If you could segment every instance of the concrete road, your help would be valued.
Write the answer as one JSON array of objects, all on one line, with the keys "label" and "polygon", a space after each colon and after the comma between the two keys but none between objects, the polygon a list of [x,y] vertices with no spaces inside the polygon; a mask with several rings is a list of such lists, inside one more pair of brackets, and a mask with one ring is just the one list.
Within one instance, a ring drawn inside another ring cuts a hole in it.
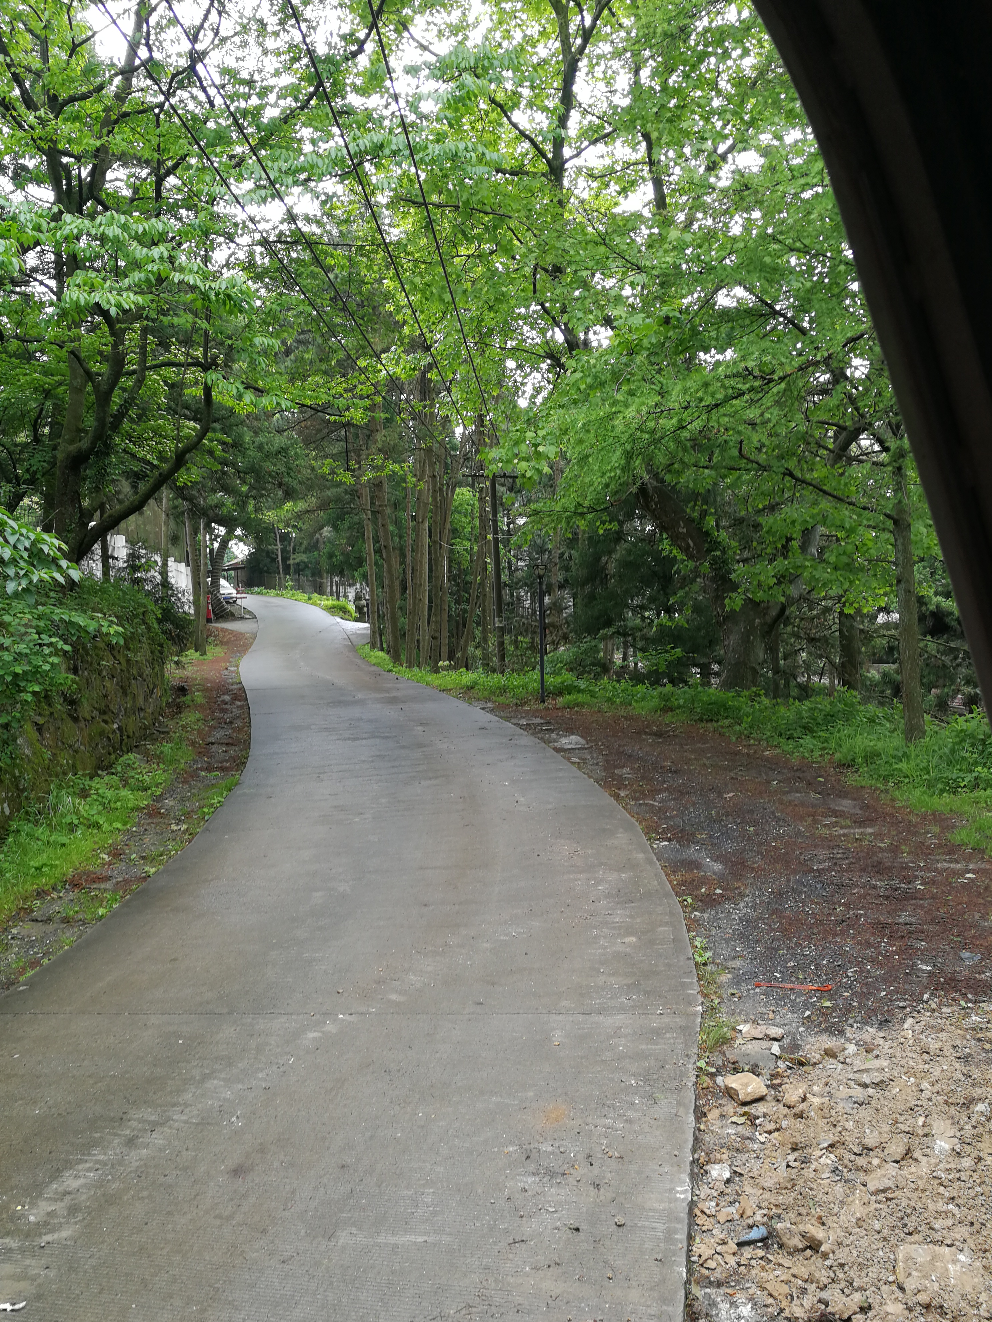
[{"label": "concrete road", "polygon": [[102,924],[0,1002],[0,1302],[27,1300],[26,1322],[152,1322],[193,1317],[223,1321],[432,1322],[436,1319],[673,1319],[682,1318],[698,994],[679,908],[639,830],[601,790],[542,744],[483,711],[367,667],[335,621],[309,605],[259,598],[259,636],[241,667],[252,711],[252,753],[241,783],[196,839]]}]

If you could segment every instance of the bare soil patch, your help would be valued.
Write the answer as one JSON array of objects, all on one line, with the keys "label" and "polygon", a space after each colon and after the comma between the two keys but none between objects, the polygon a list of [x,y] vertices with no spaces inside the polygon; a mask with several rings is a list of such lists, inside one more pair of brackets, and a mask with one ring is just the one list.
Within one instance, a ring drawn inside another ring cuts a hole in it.
[{"label": "bare soil patch", "polygon": [[186,693],[195,690],[202,700],[203,721],[191,742],[193,757],[160,795],[146,805],[134,824],[106,853],[99,868],[77,872],[59,889],[38,895],[32,905],[19,911],[0,931],[0,990],[6,990],[72,943],[94,923],[103,919],[120,897],[127,897],[195,836],[209,816],[218,785],[243,769],[250,747],[250,714],[237,667],[254,640],[254,634],[210,625],[209,640],[217,654],[198,659],[173,678],[172,699],[147,744],[133,750],[139,755],[151,744],[164,739],[180,714]]}]

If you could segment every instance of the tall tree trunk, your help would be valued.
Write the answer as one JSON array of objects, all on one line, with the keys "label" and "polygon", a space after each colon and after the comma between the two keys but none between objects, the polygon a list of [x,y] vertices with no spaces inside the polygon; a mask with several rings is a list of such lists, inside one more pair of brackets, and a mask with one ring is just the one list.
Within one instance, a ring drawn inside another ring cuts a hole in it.
[{"label": "tall tree trunk", "polygon": [[275,525],[275,538],[277,554],[277,586],[279,591],[284,590],[285,584],[282,555],[280,533],[278,525]]},{"label": "tall tree trunk", "polygon": [[439,660],[441,590],[442,570],[441,538],[443,514],[444,452],[440,450],[440,466],[435,457],[431,486],[432,498],[432,510],[430,543],[431,561],[431,604],[429,630],[428,663],[432,669],[436,668]]},{"label": "tall tree trunk", "polygon": [[[100,539],[101,567],[101,575],[103,581],[108,582],[111,580],[112,572],[108,537],[105,533]],[[100,506],[100,514],[102,518],[105,511],[105,506]]]},{"label": "tall tree trunk", "polygon": [[373,649],[381,651],[381,640],[379,631],[378,608],[374,547],[370,498],[368,483],[363,480],[359,485],[359,497],[362,511],[368,581],[368,610],[370,629],[370,643]]},{"label": "tall tree trunk", "polygon": [[189,563],[193,619],[193,649],[201,653],[205,648],[205,643],[201,636],[201,578],[197,544],[189,509],[184,507],[184,524],[187,554]]},{"label": "tall tree trunk", "polygon": [[494,617],[494,627],[496,643],[496,663],[498,673],[503,674],[506,668],[503,590],[501,566],[498,494],[497,482],[495,472],[490,479],[490,507],[492,550]]},{"label": "tall tree trunk", "polygon": [[439,622],[438,645],[438,662],[446,664],[449,660],[449,597],[452,517],[455,494],[462,462],[465,452],[467,438],[463,435],[457,454],[451,457],[447,477],[442,469],[438,479],[438,489],[440,513],[440,525],[438,537],[438,547],[439,581],[437,594]]},{"label": "tall tree trunk", "polygon": [[170,527],[169,498],[169,488],[164,487],[162,497],[161,561],[160,566],[160,579],[163,598],[167,596],[170,584],[168,563],[169,559]]},{"label": "tall tree trunk", "polygon": [[389,519],[387,480],[385,474],[380,474],[375,483],[376,502],[380,537],[380,546],[384,567],[385,613],[389,655],[395,664],[401,663],[399,617],[399,574],[398,553],[394,548]]},{"label": "tall tree trunk", "polygon": [[490,543],[487,510],[487,485],[484,479],[480,484],[478,493],[479,525],[479,554],[481,558],[480,587],[481,612],[480,631],[480,647],[482,668],[487,671],[491,668],[492,596],[489,586]]},{"label": "tall tree trunk", "polygon": [[415,499],[412,559],[410,572],[412,580],[408,597],[407,614],[407,632],[405,654],[405,663],[408,668],[417,666],[419,641],[423,658],[423,641],[421,636],[423,609],[422,601],[425,576],[426,546],[429,526],[429,509],[430,497],[428,480],[429,460],[426,446],[422,443],[415,453],[414,471]]},{"label": "tall tree trunk", "polygon": [[207,534],[207,526],[205,518],[200,519],[199,575],[200,588],[199,609],[199,621],[200,653],[205,656],[207,652],[207,605],[209,597],[208,584],[209,580]]},{"label": "tall tree trunk", "polygon": [[434,452],[432,443],[425,451],[425,462],[423,488],[423,534],[420,545],[421,558],[418,573],[418,606],[419,664],[425,668],[429,666],[429,562],[431,523],[433,517],[432,502],[434,471]]},{"label": "tall tree trunk", "polygon": [[839,680],[841,685],[855,692],[859,692],[861,673],[861,642],[858,615],[840,608],[838,615]]},{"label": "tall tree trunk", "polygon": [[406,475],[405,487],[406,507],[406,520],[405,524],[406,538],[406,593],[408,630],[413,597],[413,572],[412,565],[413,561],[412,538],[412,503],[410,473],[410,468],[408,464]]},{"label": "tall tree trunk", "polygon": [[896,499],[893,521],[894,550],[899,620],[899,652],[905,739],[907,743],[916,741],[926,733],[921,688],[918,613],[912,540],[911,516],[904,455],[893,462]]},{"label": "tall tree trunk", "polygon": [[484,573],[485,557],[485,542],[483,521],[480,516],[479,536],[472,567],[469,597],[465,623],[458,655],[458,668],[466,669],[468,653],[474,629],[474,620],[479,588]]}]

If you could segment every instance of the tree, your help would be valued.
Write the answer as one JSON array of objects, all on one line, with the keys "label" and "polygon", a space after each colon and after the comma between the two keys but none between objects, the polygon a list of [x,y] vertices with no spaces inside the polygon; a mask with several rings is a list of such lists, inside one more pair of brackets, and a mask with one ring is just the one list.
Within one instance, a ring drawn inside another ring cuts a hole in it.
[{"label": "tree", "polygon": [[64,540],[74,561],[164,487],[210,435],[216,398],[241,395],[240,376],[258,374],[269,348],[258,335],[258,310],[229,246],[222,266],[211,254],[234,238],[229,217],[218,204],[218,188],[187,134],[188,120],[175,114],[178,101],[193,115],[194,67],[168,72],[168,22],[159,8],[136,2],[117,57],[101,54],[88,10],[74,0],[46,0],[39,6],[16,2],[6,7],[0,30],[0,129],[3,157],[15,163],[9,188],[0,202],[4,231],[1,270],[8,295],[0,312],[0,371],[15,384],[22,434],[5,440],[2,461],[8,498],[16,505],[33,493],[42,505],[42,524]]}]

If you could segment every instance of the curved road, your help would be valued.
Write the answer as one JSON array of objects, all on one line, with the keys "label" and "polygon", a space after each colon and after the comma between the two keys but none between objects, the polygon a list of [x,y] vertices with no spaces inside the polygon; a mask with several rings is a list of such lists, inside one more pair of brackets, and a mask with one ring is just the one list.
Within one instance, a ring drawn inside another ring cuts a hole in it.
[{"label": "curved road", "polygon": [[0,1002],[0,1302],[27,1300],[26,1322],[155,1322],[196,1315],[215,1322],[431,1322],[435,1319],[681,1319],[683,1302],[698,993],[679,908],[640,831],[607,795],[544,745],[481,710],[366,666],[337,622],[310,606],[259,598],[259,636],[241,668],[252,711],[252,750],[242,781],[194,841],[108,919]]}]

